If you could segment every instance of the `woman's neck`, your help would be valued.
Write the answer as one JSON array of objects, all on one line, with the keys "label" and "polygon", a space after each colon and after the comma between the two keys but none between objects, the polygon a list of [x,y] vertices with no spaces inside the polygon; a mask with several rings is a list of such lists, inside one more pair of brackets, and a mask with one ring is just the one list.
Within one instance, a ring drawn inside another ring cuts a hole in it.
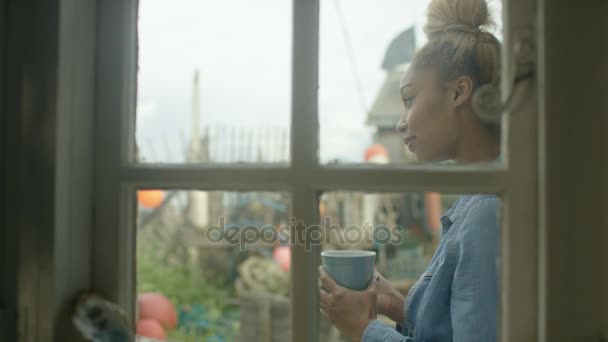
[{"label": "woman's neck", "polygon": [[461,138],[456,150],[456,155],[454,159],[463,164],[472,163],[490,162],[498,158],[500,151],[500,139],[487,129],[479,124],[465,131]]}]

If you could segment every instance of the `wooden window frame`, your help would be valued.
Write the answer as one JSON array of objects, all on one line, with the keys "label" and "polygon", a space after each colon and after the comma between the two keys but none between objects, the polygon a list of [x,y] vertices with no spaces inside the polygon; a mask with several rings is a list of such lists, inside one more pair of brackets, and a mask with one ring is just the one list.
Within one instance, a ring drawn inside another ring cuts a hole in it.
[{"label": "wooden window frame", "polygon": [[[534,84],[524,105],[515,112],[505,115],[503,155],[505,162],[500,166],[388,166],[384,167],[354,166],[329,167],[317,164],[318,139],[309,139],[319,136],[317,108],[319,17],[319,0],[293,0],[293,21],[291,141],[291,163],[288,167],[157,165],[135,164],[133,152],[137,48],[137,0],[107,0],[99,4],[97,84],[95,226],[93,230],[93,284],[134,315],[136,293],[135,278],[135,201],[134,196],[136,189],[149,187],[160,188],[237,191],[248,190],[286,191],[292,195],[293,215],[307,225],[317,223],[318,193],[330,190],[388,192],[403,191],[435,191],[455,193],[487,192],[500,194],[503,200],[500,328],[502,341],[533,340],[537,337],[538,297],[537,267],[538,263],[537,171],[539,158],[537,100]],[[318,315],[317,280],[318,250],[306,251],[303,244],[291,247],[293,252],[291,309],[292,342],[316,341],[318,337]],[[536,12],[533,2],[521,0],[507,2],[504,7],[505,29],[504,74],[508,76],[512,38],[510,28],[529,24]],[[503,89],[511,89],[506,76]]]},{"label": "wooden window frame", "polygon": [[[25,258],[19,260],[19,282],[28,283],[28,272],[37,273],[36,279],[48,279],[70,287],[45,289],[33,287],[20,291],[19,297],[36,296],[22,301],[19,310],[21,317],[34,310],[31,305],[51,304],[47,310],[56,323],[55,314],[66,316],[66,311],[53,311],[56,303],[67,303],[74,289],[92,287],[120,305],[134,319],[136,302],[135,265],[135,190],[148,187],[161,188],[235,191],[248,190],[286,191],[292,195],[293,215],[307,225],[317,223],[318,193],[333,190],[382,192],[409,191],[436,191],[454,193],[488,192],[501,194],[503,204],[500,325],[501,341],[536,341],[542,318],[540,309],[545,289],[539,286],[540,244],[543,234],[538,218],[543,198],[539,196],[539,165],[545,161],[539,141],[543,123],[539,120],[536,81],[529,86],[527,100],[517,110],[505,116],[503,128],[503,164],[496,166],[362,166],[323,166],[318,164],[318,139],[309,139],[319,136],[317,102],[319,55],[319,0],[293,0],[293,21],[291,137],[291,164],[287,167],[159,165],[134,164],[134,140],[137,58],[137,0],[58,0],[47,6],[58,6],[55,20],[63,25],[55,31],[59,63],[47,68],[58,68],[60,91],[56,108],[58,127],[50,126],[44,129],[55,133],[70,132],[69,122],[82,128],[93,127],[92,162],[81,156],[56,157],[57,171],[64,167],[76,167],[84,163],[92,167],[76,174],[91,174],[91,181],[84,178],[82,196],[72,196],[79,191],[62,176],[60,191],[46,194],[55,199],[54,216],[49,213],[39,220],[54,224],[39,237],[50,237],[49,250],[35,251],[39,262],[33,264]],[[302,244],[293,247],[291,312],[292,342],[318,341],[319,320],[317,285],[318,250],[306,251]],[[510,33],[536,22],[537,1],[512,0],[503,5],[504,27],[503,75],[509,76],[513,37]],[[19,330],[29,332],[23,341],[49,341],[57,337],[48,321],[39,317],[22,323]],[[87,145],[75,145],[74,141],[58,141],[56,148],[78,154],[88,149]],[[33,242],[27,234],[20,233],[18,239],[25,247],[35,247],[39,240]],[[83,213],[65,216],[70,210],[68,203],[83,207]],[[94,70],[94,89],[85,81],[89,70]],[[79,231],[77,225],[90,219],[93,225]],[[92,190],[91,202],[76,202]],[[511,85],[505,76],[502,91],[509,92]],[[24,219],[16,214],[8,218],[17,223]],[[49,2],[31,0],[42,8]],[[69,255],[87,254],[82,261]],[[72,31],[84,27],[82,36]],[[77,340],[74,334],[61,340]],[[81,88],[76,80],[85,82],[87,86]],[[48,262],[54,269],[45,273]]]}]

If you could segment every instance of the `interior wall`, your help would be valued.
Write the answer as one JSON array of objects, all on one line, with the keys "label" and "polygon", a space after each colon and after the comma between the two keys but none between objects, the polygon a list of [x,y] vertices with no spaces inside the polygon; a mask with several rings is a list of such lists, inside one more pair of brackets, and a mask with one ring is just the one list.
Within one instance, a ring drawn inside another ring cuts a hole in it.
[{"label": "interior wall", "polygon": [[7,51],[5,46],[7,30],[6,25],[6,8],[7,2],[2,0],[0,2],[0,341],[10,341],[15,339],[14,334],[8,331],[14,331],[14,326],[10,322],[14,316],[14,312],[10,309],[15,307],[14,299],[15,295],[14,252],[10,247],[12,246],[7,231],[5,219],[5,202],[6,198],[5,187],[6,180],[5,175],[6,163],[5,165],[4,151],[6,144],[5,122],[7,118],[5,103],[5,91],[6,87],[5,64]]},{"label": "interior wall", "polygon": [[92,222],[93,132],[95,73],[95,0],[10,0],[2,2],[6,23],[0,44],[2,51],[0,63],[1,87],[2,110],[0,149],[2,168],[0,172],[0,218],[3,224],[0,230],[0,268],[1,276],[0,299],[17,312],[18,321],[9,321],[3,335],[0,327],[0,341],[15,341],[26,342],[83,341],[71,323],[70,306],[76,293],[90,288],[90,231]]},{"label": "interior wall", "polygon": [[8,2],[8,26],[7,45],[10,52],[7,57],[7,76],[10,87],[6,88],[6,101],[9,117],[6,128],[8,143],[6,147],[7,185],[6,217],[11,234],[15,234],[13,242],[18,249],[17,288],[18,334],[20,342],[46,342],[53,333],[53,294],[56,289],[54,285],[54,231],[55,177],[57,106],[57,50],[58,40],[57,31],[58,15],[57,0],[22,0]]},{"label": "interior wall", "polygon": [[546,319],[545,332],[546,341],[605,340],[607,335],[606,300],[608,266],[606,256],[606,160],[608,153],[606,136],[608,109],[606,98],[608,79],[608,26],[605,18],[608,13],[608,2],[599,0],[580,2],[553,0],[540,1],[544,16],[541,22],[541,33],[544,38],[541,64],[545,79],[541,90],[544,94],[544,116],[546,128],[543,145],[546,152],[546,168],[543,175],[546,189],[545,225],[546,241],[546,276],[547,293],[544,299]]}]

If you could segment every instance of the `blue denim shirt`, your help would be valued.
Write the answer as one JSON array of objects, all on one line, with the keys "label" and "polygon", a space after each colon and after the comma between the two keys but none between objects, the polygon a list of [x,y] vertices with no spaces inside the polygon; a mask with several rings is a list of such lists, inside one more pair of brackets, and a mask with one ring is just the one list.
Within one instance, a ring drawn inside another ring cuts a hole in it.
[{"label": "blue denim shirt", "polygon": [[466,195],[460,197],[453,207],[442,216],[442,231],[439,245],[426,270],[409,292],[404,307],[405,321],[399,331],[376,320],[369,324],[362,338],[362,342],[431,342],[435,341],[476,342],[491,342],[497,340],[497,329],[499,290],[498,286],[499,228],[498,216],[499,200],[495,195]]}]

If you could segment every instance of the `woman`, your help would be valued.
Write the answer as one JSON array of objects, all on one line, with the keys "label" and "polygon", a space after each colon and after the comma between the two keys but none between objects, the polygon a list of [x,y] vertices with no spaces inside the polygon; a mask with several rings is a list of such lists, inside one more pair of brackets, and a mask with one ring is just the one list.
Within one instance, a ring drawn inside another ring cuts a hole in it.
[{"label": "woman", "polygon": [[[378,275],[366,291],[351,291],[339,286],[320,268],[319,290],[321,311],[342,333],[365,342],[380,341],[493,341],[497,340],[499,230],[497,217],[498,199],[491,195],[466,195],[459,198],[455,205],[441,217],[442,230],[440,243],[427,269],[404,299],[385,279]],[[497,39],[483,29],[491,24],[488,7],[485,0],[432,0],[428,7],[425,31],[429,39],[427,44],[418,51],[409,69],[402,79],[401,91],[404,107],[404,114],[397,126],[406,144],[419,160],[427,162],[454,159],[461,163],[493,162],[498,157],[500,145],[499,126],[479,120],[472,107],[472,95],[482,84],[498,84],[500,67],[498,62],[500,45]],[[397,329],[385,325],[376,320],[376,314],[386,315],[397,323]]]}]

